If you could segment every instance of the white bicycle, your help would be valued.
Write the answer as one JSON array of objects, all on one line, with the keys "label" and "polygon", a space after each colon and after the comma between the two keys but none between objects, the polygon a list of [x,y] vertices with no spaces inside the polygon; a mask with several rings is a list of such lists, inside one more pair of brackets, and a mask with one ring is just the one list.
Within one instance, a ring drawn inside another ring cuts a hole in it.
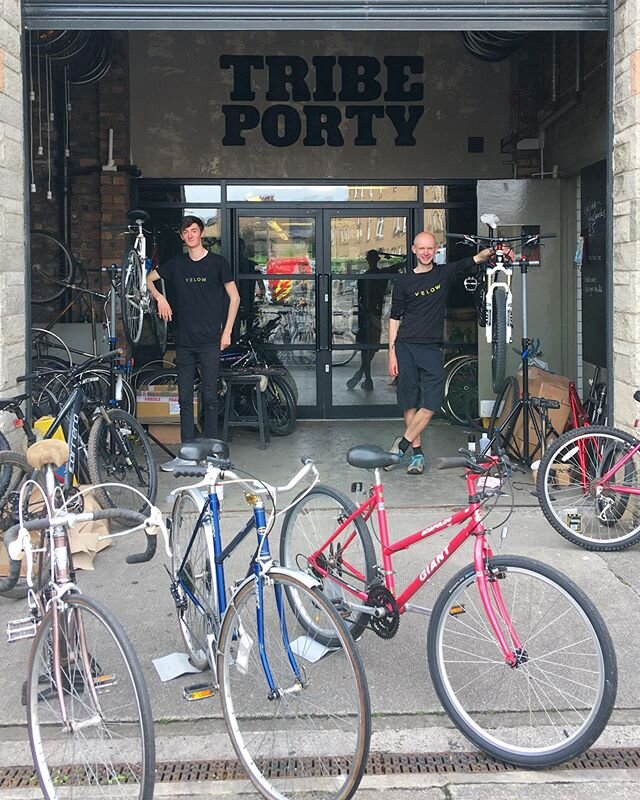
[{"label": "white bicycle", "polygon": [[532,249],[537,248],[541,238],[554,238],[555,234],[526,233],[508,237],[496,235],[499,219],[495,214],[483,214],[480,221],[488,225],[492,232],[492,236],[481,236],[465,234],[447,234],[448,238],[459,240],[471,246],[494,249],[494,254],[485,264],[481,265],[481,272],[465,278],[464,285],[467,290],[475,293],[479,325],[485,328],[486,339],[492,348],[492,384],[494,392],[499,393],[505,383],[507,347],[512,341],[513,323],[513,298],[511,286],[514,266],[524,271],[531,266],[539,266],[540,261],[531,259],[526,255],[515,256],[511,251],[517,246],[531,253]]},{"label": "white bicycle", "polygon": [[[142,210],[134,209],[127,213],[129,232],[136,235],[132,246],[125,253],[120,286],[121,310],[125,335],[130,345],[135,345],[141,341],[144,329],[145,315],[149,316],[153,336],[160,348],[163,355],[166,350],[167,334],[167,321],[160,318],[157,311],[157,304],[147,286],[146,277],[150,269],[155,269],[158,252],[157,242],[154,233],[153,238],[151,259],[147,257],[147,242],[143,225],[150,220],[148,213]],[[164,295],[164,281],[159,289]]]}]

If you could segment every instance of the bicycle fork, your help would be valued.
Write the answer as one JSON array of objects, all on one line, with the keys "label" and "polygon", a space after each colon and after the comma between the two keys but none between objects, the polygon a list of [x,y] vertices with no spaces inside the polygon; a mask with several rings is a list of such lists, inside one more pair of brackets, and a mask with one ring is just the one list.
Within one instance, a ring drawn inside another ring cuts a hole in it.
[{"label": "bicycle fork", "polygon": [[[526,661],[526,651],[515,630],[501,592],[499,582],[501,575],[488,573],[488,560],[492,555],[492,551],[488,546],[483,532],[477,535],[474,550],[474,566],[479,592],[484,609],[492,629],[508,666],[515,668]],[[507,639],[503,630],[503,625],[506,630],[511,643]]]}]

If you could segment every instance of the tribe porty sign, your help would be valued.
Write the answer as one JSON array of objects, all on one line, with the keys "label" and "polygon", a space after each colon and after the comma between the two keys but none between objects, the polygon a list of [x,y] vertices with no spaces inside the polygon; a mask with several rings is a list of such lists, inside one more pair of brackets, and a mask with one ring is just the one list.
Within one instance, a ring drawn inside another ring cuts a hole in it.
[{"label": "tribe porty sign", "polygon": [[[376,146],[378,136],[391,134],[395,147],[411,147],[416,145],[415,129],[424,113],[422,78],[424,65],[422,56],[387,56],[382,59],[369,56],[314,56],[309,61],[299,56],[222,55],[219,60],[220,68],[231,72],[232,86],[228,104],[221,106],[226,127],[222,144],[226,146],[244,146],[257,136],[274,147],[288,147],[300,142],[307,147],[342,147],[345,143],[345,134],[352,138],[351,144],[361,147]],[[258,85],[265,87],[258,96]]]}]

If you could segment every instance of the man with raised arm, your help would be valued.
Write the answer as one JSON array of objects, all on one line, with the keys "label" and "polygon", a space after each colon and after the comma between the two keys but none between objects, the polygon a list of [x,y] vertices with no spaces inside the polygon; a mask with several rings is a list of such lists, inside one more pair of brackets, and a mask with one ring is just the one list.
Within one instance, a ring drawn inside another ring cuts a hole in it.
[{"label": "man with raised arm", "polygon": [[[222,257],[207,250],[201,242],[205,224],[196,216],[184,216],[180,226],[180,236],[188,252],[176,256],[147,274],[147,284],[158,305],[158,315],[166,321],[174,320],[181,433],[181,442],[191,441],[195,436],[193,401],[196,367],[200,367],[201,393],[204,410],[204,436],[216,439],[218,422],[217,384],[220,352],[230,345],[232,329],[240,303],[240,298],[229,263]],[[174,309],[153,283],[161,278],[173,285]],[[170,472],[176,467],[191,463],[177,457],[161,465],[161,470]],[[225,317],[226,298],[229,299]]]},{"label": "man with raised arm", "polygon": [[413,452],[407,468],[408,474],[422,474],[425,470],[425,460],[421,444],[421,435],[442,403],[444,378],[443,359],[444,326],[447,296],[454,279],[480,263],[488,261],[493,249],[485,249],[473,256],[451,263],[438,265],[433,262],[437,247],[434,235],[425,231],[416,235],[411,249],[417,260],[416,266],[397,278],[393,288],[389,327],[389,351],[388,358],[389,374],[397,380],[398,401],[404,413],[405,430],[402,436],[396,437],[390,449],[404,458],[410,446]]}]

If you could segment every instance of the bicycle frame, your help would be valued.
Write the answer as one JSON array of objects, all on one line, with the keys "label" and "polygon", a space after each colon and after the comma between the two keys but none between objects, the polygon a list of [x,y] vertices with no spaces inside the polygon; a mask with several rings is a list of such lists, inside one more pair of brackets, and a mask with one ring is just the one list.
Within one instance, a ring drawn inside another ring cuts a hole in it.
[{"label": "bicycle frame", "polygon": [[[213,609],[204,607],[189,586],[189,580],[183,579],[183,571],[199,528],[207,514],[211,516],[212,541],[215,569],[212,575],[213,591],[220,621],[227,608],[226,585],[224,575],[224,561],[254,528],[257,534],[258,548],[249,568],[245,580],[255,580],[255,588],[258,635],[258,645],[262,667],[272,697],[277,697],[280,691],[272,675],[264,640],[264,608],[263,597],[264,587],[261,578],[269,572],[273,564],[270,552],[264,503],[260,498],[252,498],[253,514],[225,549],[222,545],[219,519],[220,505],[214,482],[208,489],[205,501],[195,525],[178,571],[178,580],[181,588],[202,614],[211,614]],[[304,683],[302,672],[297,662],[291,647],[284,611],[284,600],[282,596],[282,587],[275,585],[274,589],[283,644],[294,676],[297,681]],[[215,659],[213,655],[213,640],[209,639],[209,661],[217,683]]]},{"label": "bicycle frame", "polygon": [[[512,624],[497,582],[486,576],[485,561],[493,555],[485,536],[485,528],[482,521],[481,506],[476,487],[480,474],[467,472],[466,479],[469,496],[469,506],[432,525],[393,543],[389,543],[389,535],[380,469],[375,469],[371,496],[354,510],[338,527],[316,552],[307,557],[313,570],[328,580],[334,581],[364,603],[368,597],[368,593],[354,588],[322,567],[317,557],[359,516],[366,523],[376,511],[382,551],[382,573],[385,586],[395,597],[400,613],[410,610],[409,601],[440,569],[471,535],[476,536],[473,561],[482,603],[506,662],[514,667],[518,659],[515,654],[522,645]],[[400,593],[396,595],[392,559],[394,554],[447,529],[469,521]],[[343,567],[365,583],[366,578],[349,564],[343,556],[342,561]],[[503,620],[510,640],[510,646],[493,608],[491,597]],[[343,555],[356,537],[355,529],[341,549]]]}]

